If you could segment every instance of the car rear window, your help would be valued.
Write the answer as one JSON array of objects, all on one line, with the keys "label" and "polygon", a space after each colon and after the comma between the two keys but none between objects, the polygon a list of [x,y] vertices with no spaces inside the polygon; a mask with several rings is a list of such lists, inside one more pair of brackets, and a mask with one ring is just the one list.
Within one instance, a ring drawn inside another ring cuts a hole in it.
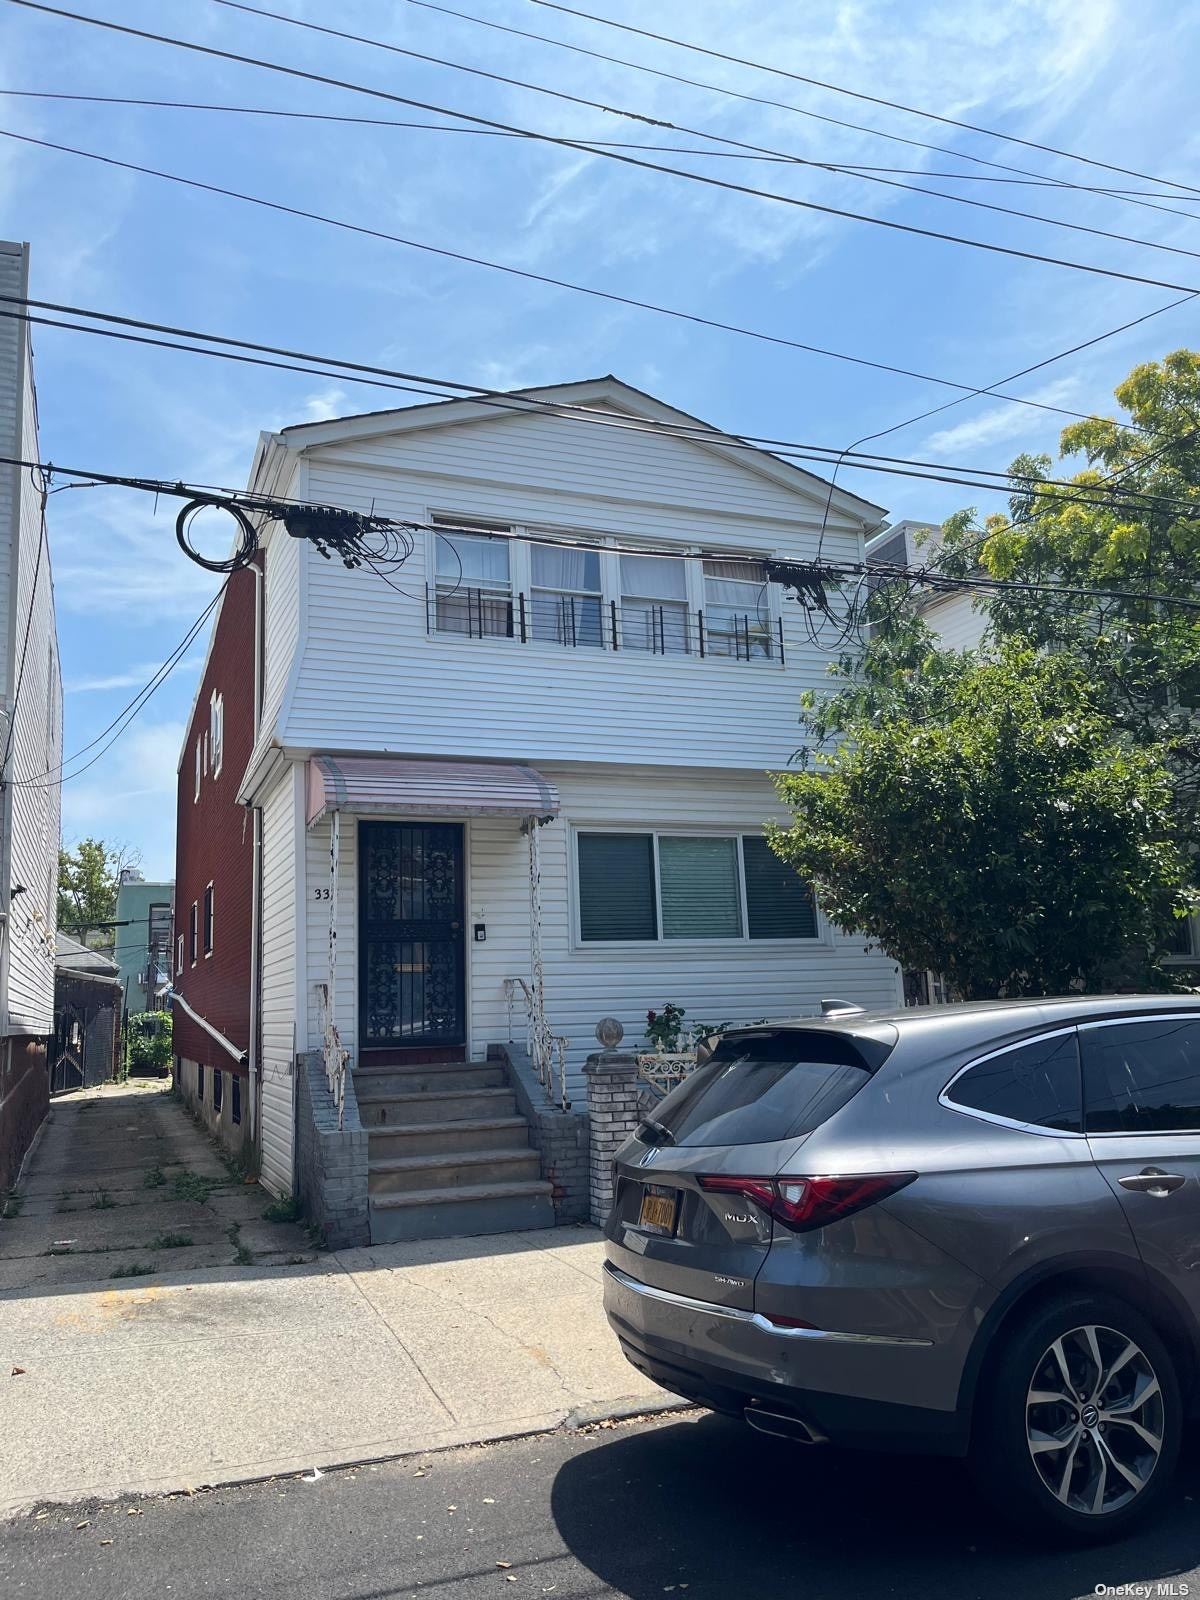
[{"label": "car rear window", "polygon": [[797,1030],[783,1030],[723,1040],[709,1060],[666,1097],[652,1115],[652,1125],[679,1146],[736,1145],[784,1140],[812,1132],[853,1097],[884,1061],[894,1045],[870,1038]]}]

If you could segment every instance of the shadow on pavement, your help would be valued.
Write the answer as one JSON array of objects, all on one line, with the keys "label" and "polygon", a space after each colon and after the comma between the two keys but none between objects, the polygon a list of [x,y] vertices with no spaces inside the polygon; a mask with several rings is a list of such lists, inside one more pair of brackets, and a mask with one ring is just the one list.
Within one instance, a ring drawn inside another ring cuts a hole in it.
[{"label": "shadow on pavement", "polygon": [[963,1462],[816,1449],[764,1438],[736,1421],[705,1415],[699,1420],[614,1436],[612,1443],[582,1452],[559,1470],[551,1493],[554,1522],[568,1550],[608,1588],[633,1600],[659,1600],[668,1591],[685,1600],[717,1595],[804,1596],[804,1600],[882,1600],[928,1593],[993,1600],[1062,1600],[1094,1592],[1095,1586],[1168,1581],[1200,1563],[1200,1525],[1189,1497],[1200,1500],[1200,1451],[1185,1456],[1168,1508],[1145,1532],[1116,1544],[1083,1550],[1055,1549],[1024,1542],[974,1497]]}]

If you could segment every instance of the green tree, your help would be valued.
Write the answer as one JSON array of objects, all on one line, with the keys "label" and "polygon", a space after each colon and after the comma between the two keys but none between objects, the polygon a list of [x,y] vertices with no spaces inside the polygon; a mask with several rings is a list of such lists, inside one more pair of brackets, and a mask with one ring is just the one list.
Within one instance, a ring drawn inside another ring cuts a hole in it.
[{"label": "green tree", "polygon": [[1152,958],[1173,910],[1186,904],[1187,858],[1174,839],[1172,778],[1160,754],[1123,739],[1076,659],[1010,647],[993,660],[928,649],[928,635],[912,616],[902,619],[885,646],[877,641],[867,666],[875,681],[851,682],[839,698],[811,703],[808,714],[821,731],[847,734],[809,770],[779,775],[778,789],[795,820],[771,835],[775,850],[816,886],[824,910],[836,927],[868,936],[907,968],[939,970],[965,998],[1062,992],[1074,982],[1149,981]]},{"label": "green tree", "polygon": [[[115,919],[118,887],[122,870],[140,862],[140,852],[126,845],[109,843],[89,837],[78,841],[73,847],[59,850],[57,913],[59,927],[71,935],[91,943],[112,943],[111,930],[102,927]],[[99,937],[86,938],[89,930],[95,930]]]},{"label": "green tree", "polygon": [[[1060,435],[1059,459],[1082,463],[1061,489],[1046,485],[1052,466],[1050,455],[1022,456],[1010,468],[1014,484],[1008,514],[979,519],[967,510],[948,520],[936,565],[957,575],[980,569],[992,579],[1200,600],[1200,353],[1181,349],[1158,361],[1137,366],[1115,392],[1128,421],[1095,417],[1070,424]],[[1195,839],[1200,821],[1200,609],[1117,595],[1100,599],[1036,588],[1006,592],[981,602],[994,640],[1069,654],[1080,663],[1121,734],[1140,747],[1159,750],[1169,764],[1180,835]],[[1081,505],[1069,497],[1081,490],[1104,500],[1102,505]]]}]

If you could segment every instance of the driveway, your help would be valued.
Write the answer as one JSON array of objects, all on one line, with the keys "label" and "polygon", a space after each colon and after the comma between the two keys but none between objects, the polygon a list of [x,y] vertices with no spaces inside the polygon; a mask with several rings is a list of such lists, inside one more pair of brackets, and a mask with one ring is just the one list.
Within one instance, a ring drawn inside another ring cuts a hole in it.
[{"label": "driveway", "polygon": [[675,1403],[623,1361],[601,1309],[602,1240],[587,1227],[318,1253],[300,1225],[264,1219],[270,1196],[236,1174],[163,1086],[143,1084],[97,1090],[60,1102],[19,1188],[18,1215],[0,1222],[0,1402],[5,1447],[0,1453],[0,1517],[38,1503],[133,1492],[168,1492],[543,1431],[563,1423],[672,1407]]}]

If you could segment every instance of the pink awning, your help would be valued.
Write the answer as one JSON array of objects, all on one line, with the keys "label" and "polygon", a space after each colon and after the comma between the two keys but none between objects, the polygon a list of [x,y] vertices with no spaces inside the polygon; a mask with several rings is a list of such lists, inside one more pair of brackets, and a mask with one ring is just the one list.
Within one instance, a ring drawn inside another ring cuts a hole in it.
[{"label": "pink awning", "polygon": [[308,760],[307,821],[310,826],[333,809],[364,815],[444,816],[501,815],[548,818],[558,814],[559,798],[554,785],[532,767],[479,761],[450,761],[389,757],[337,758],[321,755]]}]

